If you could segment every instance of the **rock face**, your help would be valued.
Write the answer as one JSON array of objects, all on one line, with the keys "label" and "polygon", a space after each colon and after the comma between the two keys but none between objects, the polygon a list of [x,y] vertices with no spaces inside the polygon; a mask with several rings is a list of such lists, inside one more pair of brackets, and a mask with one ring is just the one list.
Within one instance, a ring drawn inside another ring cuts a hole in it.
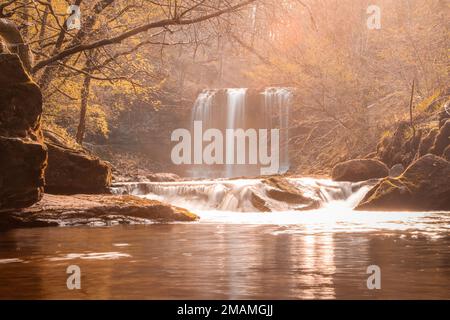
[{"label": "rock face", "polygon": [[393,210],[397,211],[446,210],[450,210],[450,162],[440,157],[430,154],[420,158],[409,166],[403,174],[397,178],[385,178],[373,187],[356,208],[356,210],[367,210],[374,211]]},{"label": "rock face", "polygon": [[[439,118],[439,127],[442,127],[445,123],[446,121],[450,119],[450,102],[448,101],[442,106],[442,110],[440,111]],[[448,90],[447,92],[447,96],[449,94]]]},{"label": "rock face", "polygon": [[437,134],[435,139],[434,144],[431,150],[431,153],[438,155],[443,155],[443,153],[446,148],[446,147],[450,145],[450,119],[448,119],[440,129],[438,134]]},{"label": "rock face", "polygon": [[401,175],[405,169],[403,165],[401,164],[395,164],[389,171],[389,176],[392,177],[397,177]]},{"label": "rock face", "polygon": [[42,96],[40,90],[24,70],[22,64],[17,55],[9,54],[0,54],[0,211],[30,206],[41,199],[44,185],[44,170],[46,166],[47,152],[44,144],[40,127],[40,116],[42,112]]},{"label": "rock face", "polygon": [[418,153],[419,151],[419,156],[423,156],[429,153],[434,144],[436,137],[439,132],[438,128],[432,128],[421,140],[419,146]]},{"label": "rock face", "polygon": [[354,159],[337,164],[332,170],[332,179],[335,181],[346,181],[355,182],[367,180],[375,178],[382,178],[388,176],[389,172],[388,168],[385,164],[378,160],[372,159]]},{"label": "rock face", "polygon": [[[418,158],[430,153],[441,156],[443,151],[441,141],[446,140],[441,138],[438,139],[438,136],[446,136],[441,134],[437,124],[430,122],[429,125],[421,127],[417,127],[415,133],[408,122],[400,121],[396,126],[392,134],[388,134],[382,138],[377,146],[377,158],[390,167],[396,164],[401,164],[405,167],[407,167]],[[436,145],[436,140],[439,143]]]},{"label": "rock face", "polygon": [[447,160],[448,161],[450,161],[450,145],[444,150],[443,154],[443,158]]},{"label": "rock face", "polygon": [[86,193],[91,194],[108,192],[108,188],[111,184],[112,174],[112,170],[110,164],[94,156],[79,150],[74,150],[58,144],[47,142],[48,152],[48,166],[45,172],[45,178],[46,182],[45,189],[46,193],[59,194],[67,194]]},{"label": "rock face", "polygon": [[135,196],[91,195],[76,195],[70,196],[45,194],[41,201],[28,208],[18,210],[0,215],[0,230],[4,230],[13,228],[55,226],[92,225],[133,224],[142,224],[152,222],[187,221],[193,221],[199,219],[196,215],[185,209],[173,206],[154,200],[143,199]]}]

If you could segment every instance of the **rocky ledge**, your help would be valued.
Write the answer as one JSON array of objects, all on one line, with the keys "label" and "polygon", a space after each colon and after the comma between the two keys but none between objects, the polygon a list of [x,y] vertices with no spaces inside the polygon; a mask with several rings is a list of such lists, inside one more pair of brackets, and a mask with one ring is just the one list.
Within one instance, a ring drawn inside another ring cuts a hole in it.
[{"label": "rocky ledge", "polygon": [[30,78],[24,69],[22,63],[17,55],[0,53],[0,210],[29,206],[41,199],[44,186],[44,172],[47,162],[47,150],[44,144],[40,124],[40,120],[42,109],[42,96],[38,87]]},{"label": "rocky ledge", "polygon": [[450,163],[442,158],[432,154],[427,154],[411,164],[401,176],[394,178],[389,177],[382,180],[370,190],[356,208],[356,210],[383,211],[450,211]]},{"label": "rocky ledge", "polygon": [[185,209],[173,206],[154,200],[143,199],[135,196],[120,196],[103,194],[101,195],[91,195],[83,194],[67,196],[65,195],[58,195],[44,194],[42,200],[30,207],[23,209],[5,212],[0,213],[0,230],[29,227],[62,226],[89,225],[95,225],[97,226],[119,224],[143,224],[151,222],[194,221],[198,219],[196,215]]}]

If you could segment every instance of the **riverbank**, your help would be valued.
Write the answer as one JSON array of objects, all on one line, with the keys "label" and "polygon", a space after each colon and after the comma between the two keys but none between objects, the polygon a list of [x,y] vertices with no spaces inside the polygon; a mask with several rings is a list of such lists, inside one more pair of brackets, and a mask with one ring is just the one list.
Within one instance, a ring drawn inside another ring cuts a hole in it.
[{"label": "riverbank", "polygon": [[0,230],[4,230],[16,228],[25,228],[55,226],[67,226],[82,225],[99,226],[121,224],[143,224],[159,222],[186,221],[194,221],[198,219],[196,215],[185,209],[168,204],[155,200],[144,199],[129,195],[120,196],[107,194],[93,195],[80,194],[67,196],[68,195],[58,195],[44,194],[43,199],[30,207],[18,210],[7,211],[0,214]]}]

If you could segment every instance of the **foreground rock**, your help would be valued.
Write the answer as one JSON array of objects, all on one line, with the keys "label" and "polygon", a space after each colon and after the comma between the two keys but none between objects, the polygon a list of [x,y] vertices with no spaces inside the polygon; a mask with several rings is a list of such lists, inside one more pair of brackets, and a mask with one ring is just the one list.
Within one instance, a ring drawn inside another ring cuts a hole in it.
[{"label": "foreground rock", "polygon": [[374,187],[368,193],[356,208],[356,210],[391,211],[419,211],[442,210],[446,211],[450,210],[450,162],[440,157],[430,154],[422,157],[408,167],[404,173],[398,178],[387,178],[382,180]]},{"label": "foreground rock", "polygon": [[28,208],[6,212],[0,214],[0,230],[15,228],[54,226],[95,225],[126,224],[156,222],[185,221],[193,221],[199,219],[196,215],[185,209],[173,206],[154,200],[143,199],[135,196],[93,195],[82,194],[70,196],[45,194],[41,201]]},{"label": "foreground rock", "polygon": [[71,194],[84,193],[95,194],[107,192],[112,180],[112,170],[110,164],[100,159],[81,150],[76,150],[54,143],[46,141],[48,149],[48,166],[45,172],[45,177],[46,183],[45,188],[45,192],[55,194]]},{"label": "foreground rock", "polygon": [[335,181],[346,181],[355,182],[367,180],[377,178],[383,178],[389,175],[389,170],[387,166],[379,160],[371,159],[354,159],[337,164],[332,170],[332,179]]},{"label": "foreground rock", "polygon": [[275,176],[262,180],[262,183],[268,186],[265,193],[253,191],[251,199],[252,205],[258,210],[262,212],[277,211],[281,209],[277,205],[281,203],[287,205],[286,209],[288,208],[294,210],[310,210],[320,208],[320,202],[316,199],[307,196],[298,188],[286,179],[278,176]]},{"label": "foreground rock", "polygon": [[41,199],[44,185],[44,171],[46,164],[47,153],[43,141],[40,125],[40,116],[42,112],[42,96],[38,87],[30,78],[23,68],[22,64],[17,55],[11,54],[0,54],[0,211],[13,208],[22,208],[33,204]]}]

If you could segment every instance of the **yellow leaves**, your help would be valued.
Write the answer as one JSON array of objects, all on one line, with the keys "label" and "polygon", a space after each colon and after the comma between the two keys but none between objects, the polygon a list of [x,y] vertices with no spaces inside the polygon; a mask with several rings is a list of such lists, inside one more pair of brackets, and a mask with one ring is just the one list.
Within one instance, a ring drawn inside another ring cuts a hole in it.
[{"label": "yellow leaves", "polygon": [[107,116],[101,105],[93,104],[88,106],[87,110],[86,119],[87,129],[92,133],[96,133],[101,135],[107,137],[109,133],[109,129],[108,125]]},{"label": "yellow leaves", "polygon": [[[434,110],[427,110],[430,105],[440,96],[441,92],[441,90],[435,90],[433,94],[423,100],[417,105],[415,109],[420,113],[430,111],[436,111]],[[439,107],[439,105],[435,106],[438,107]]]}]

